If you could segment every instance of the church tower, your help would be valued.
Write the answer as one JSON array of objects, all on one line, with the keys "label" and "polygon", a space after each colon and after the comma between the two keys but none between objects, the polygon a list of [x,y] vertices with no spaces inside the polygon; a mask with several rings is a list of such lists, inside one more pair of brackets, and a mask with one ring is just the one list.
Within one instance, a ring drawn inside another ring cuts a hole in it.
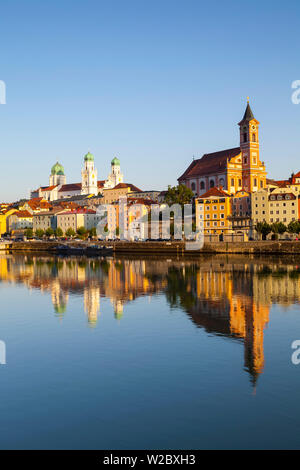
[{"label": "church tower", "polygon": [[49,186],[65,185],[66,183],[66,177],[64,171],[64,167],[58,162],[52,167],[51,172],[51,174],[49,180]]},{"label": "church tower", "polygon": [[84,195],[90,194],[97,195],[98,193],[98,186],[97,182],[98,180],[97,169],[95,168],[94,161],[94,156],[89,152],[85,155],[84,160],[84,167],[82,170],[82,185],[81,194]]},{"label": "church tower", "polygon": [[120,165],[120,161],[116,156],[111,162],[111,172],[107,180],[104,185],[104,188],[113,188],[118,185],[118,184],[123,182],[123,175],[121,172]]},{"label": "church tower", "polygon": [[242,175],[243,189],[249,192],[253,192],[266,187],[266,173],[265,164],[260,161],[259,150],[259,121],[255,119],[248,100],[247,105],[243,118],[239,123],[240,131],[240,145],[242,156]]}]

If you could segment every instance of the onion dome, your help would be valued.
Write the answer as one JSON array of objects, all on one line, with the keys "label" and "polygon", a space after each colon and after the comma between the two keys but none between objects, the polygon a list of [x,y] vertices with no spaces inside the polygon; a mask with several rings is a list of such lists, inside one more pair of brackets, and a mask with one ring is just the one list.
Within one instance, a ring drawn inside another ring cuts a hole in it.
[{"label": "onion dome", "polygon": [[116,157],[111,161],[111,165],[120,166],[120,160]]},{"label": "onion dome", "polygon": [[85,161],[94,161],[94,156],[89,152],[85,155],[84,160]]},{"label": "onion dome", "polygon": [[51,170],[51,175],[64,175],[64,167],[58,162],[54,165],[53,166]]}]

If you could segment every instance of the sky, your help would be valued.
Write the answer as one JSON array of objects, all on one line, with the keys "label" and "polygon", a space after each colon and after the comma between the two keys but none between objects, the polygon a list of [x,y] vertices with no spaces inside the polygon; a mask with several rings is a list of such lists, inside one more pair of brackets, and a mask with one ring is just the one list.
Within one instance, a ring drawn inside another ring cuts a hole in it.
[{"label": "sky", "polygon": [[248,95],[255,116],[260,122],[260,141],[261,159],[266,163],[269,178],[283,179],[300,170],[299,155],[300,106],[292,103],[292,82],[300,79],[299,36],[300,24],[300,0],[242,2],[233,0],[223,1],[181,0],[76,0],[26,1],[8,0],[0,3],[0,79],[6,83],[6,105],[0,105],[0,201],[10,201],[29,196],[29,190],[48,183],[51,166],[58,160],[64,165],[68,182],[80,182],[84,154],[90,151],[94,154],[100,180],[108,177],[111,159],[116,156],[120,159],[125,182],[132,183],[144,190],[160,190],[175,184],[194,156],[199,159],[202,154],[239,146],[238,122],[242,119]]}]

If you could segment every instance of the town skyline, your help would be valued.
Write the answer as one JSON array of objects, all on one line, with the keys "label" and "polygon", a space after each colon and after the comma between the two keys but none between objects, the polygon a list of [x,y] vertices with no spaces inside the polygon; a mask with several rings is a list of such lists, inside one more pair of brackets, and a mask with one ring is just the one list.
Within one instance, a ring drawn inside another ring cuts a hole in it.
[{"label": "town skyline", "polygon": [[[273,1],[272,9],[256,1],[252,3],[256,21],[232,2],[220,6],[216,12],[213,6],[191,1],[188,8],[184,3],[165,1],[163,6],[155,1],[143,6],[133,0],[128,6],[116,1],[117,8],[90,0],[83,5],[77,4],[63,9],[57,0],[46,6],[32,0],[25,5],[18,1],[2,6],[0,41],[3,45],[0,80],[6,83],[6,104],[0,106],[2,168],[0,199],[10,201],[29,194],[29,190],[42,183],[43,176],[58,159],[69,171],[70,180],[74,181],[81,168],[79,159],[90,149],[95,156],[99,169],[116,156],[120,158],[129,180],[145,188],[165,189],[168,184],[174,184],[194,155],[198,158],[205,153],[235,146],[239,140],[235,125],[244,108],[247,95],[261,123],[261,153],[272,178],[288,177],[290,172],[297,171],[299,156],[298,134],[300,107],[292,103],[292,83],[300,78],[293,45],[297,43],[297,32],[299,28],[299,3],[293,0],[285,11]],[[249,38],[249,45],[236,37],[237,24],[243,37]],[[12,161],[17,171],[12,172]]]},{"label": "town skyline", "polygon": [[[175,181],[166,181],[165,186],[159,187],[153,183],[151,187],[147,187],[143,190],[162,190],[160,191],[166,190],[168,186],[177,185],[180,178],[179,172]],[[17,197],[13,200],[5,200],[5,195],[1,200],[8,203],[14,202],[18,200],[26,199],[30,198],[34,187],[38,186],[38,183],[36,185],[28,189],[26,194],[20,194],[15,196]],[[289,177],[294,173],[298,171],[297,167],[290,169],[290,171],[285,169],[286,175],[281,173],[279,178],[275,178],[267,169],[267,179],[282,179],[282,176],[287,179]],[[104,180],[106,179],[107,174],[105,174],[106,168],[109,162],[98,159],[101,166],[99,174],[99,179]],[[201,159],[203,155],[205,155],[210,152],[204,152],[200,155],[193,155],[187,162],[188,165],[191,161]],[[63,164],[64,159],[54,159],[50,164],[48,173],[51,174],[51,169],[55,163]],[[69,171],[71,168],[69,175],[74,175],[74,168],[77,168],[78,164],[74,165],[75,158],[73,160],[73,166],[72,163],[68,169]],[[90,151],[90,147],[88,147],[88,152],[81,155],[81,160],[82,162],[82,156],[92,153]],[[213,153],[220,152],[222,149],[221,147],[212,152]],[[249,105],[250,100],[249,96],[244,102]],[[118,159],[118,156],[114,155],[111,159]],[[45,175],[44,177],[41,183],[45,183]],[[141,182],[140,186],[144,188],[145,186]],[[130,180],[134,180],[134,175]],[[45,186],[45,184],[40,184],[40,186]],[[238,143],[237,141],[235,147],[237,147]],[[265,161],[263,157],[261,158]],[[262,143],[260,140],[260,144]]]}]

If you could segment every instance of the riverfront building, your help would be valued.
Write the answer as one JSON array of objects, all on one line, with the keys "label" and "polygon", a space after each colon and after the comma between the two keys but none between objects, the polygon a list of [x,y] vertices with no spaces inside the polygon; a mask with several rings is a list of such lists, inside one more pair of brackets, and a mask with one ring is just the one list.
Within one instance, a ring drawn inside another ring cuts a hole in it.
[{"label": "riverfront building", "polygon": [[195,159],[178,179],[179,184],[184,184],[192,190],[196,196],[200,196],[206,193],[210,189],[214,187],[220,186],[230,194],[234,194],[239,191],[253,192],[266,187],[266,170],[264,162],[260,161],[259,146],[259,121],[255,119],[248,101],[243,118],[239,123],[240,143],[238,147],[205,154],[199,159]]}]

